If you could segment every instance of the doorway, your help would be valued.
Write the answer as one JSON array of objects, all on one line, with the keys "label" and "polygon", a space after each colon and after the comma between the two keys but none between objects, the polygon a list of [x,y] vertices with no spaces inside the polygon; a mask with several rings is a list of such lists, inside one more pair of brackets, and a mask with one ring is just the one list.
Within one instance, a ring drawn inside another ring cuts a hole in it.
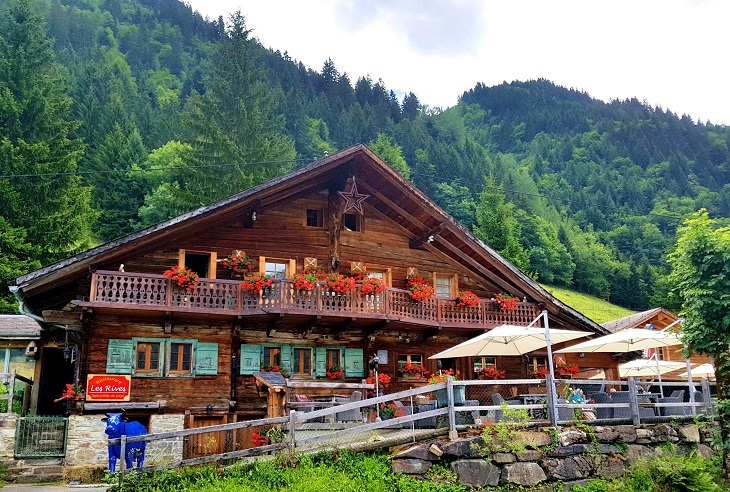
[{"label": "doorway", "polygon": [[67,412],[65,399],[59,402],[54,402],[54,400],[60,398],[66,388],[66,384],[73,383],[74,371],[74,365],[64,360],[63,349],[55,348],[43,347],[40,354],[41,360],[41,369],[39,381],[37,411],[37,415],[52,416],[65,416]]}]

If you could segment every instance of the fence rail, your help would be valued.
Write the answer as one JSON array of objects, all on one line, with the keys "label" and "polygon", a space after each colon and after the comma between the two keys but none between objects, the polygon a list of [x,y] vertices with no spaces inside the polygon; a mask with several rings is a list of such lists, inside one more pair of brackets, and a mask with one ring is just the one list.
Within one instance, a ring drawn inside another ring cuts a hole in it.
[{"label": "fence rail", "polygon": [[518,302],[513,312],[503,312],[499,306],[484,298],[474,307],[457,306],[456,299],[436,298],[421,302],[413,301],[406,290],[389,288],[378,294],[364,294],[360,287],[345,294],[330,293],[322,282],[310,291],[295,289],[290,280],[275,280],[271,287],[262,292],[253,292],[243,288],[243,282],[236,280],[201,278],[196,286],[190,290],[182,288],[162,275],[107,271],[97,271],[92,274],[89,302],[77,301],[81,306],[89,303],[108,307],[173,308],[204,312],[216,312],[228,314],[305,313],[350,316],[354,314],[376,318],[455,327],[461,326],[490,327],[506,324],[527,325],[539,315],[538,307],[532,303]]}]

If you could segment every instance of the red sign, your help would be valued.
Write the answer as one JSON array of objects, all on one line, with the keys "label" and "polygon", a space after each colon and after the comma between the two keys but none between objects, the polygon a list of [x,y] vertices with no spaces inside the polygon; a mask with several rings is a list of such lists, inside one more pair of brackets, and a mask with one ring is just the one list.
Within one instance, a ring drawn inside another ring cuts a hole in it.
[{"label": "red sign", "polygon": [[131,375],[89,374],[87,378],[86,393],[86,401],[129,401],[130,397]]}]

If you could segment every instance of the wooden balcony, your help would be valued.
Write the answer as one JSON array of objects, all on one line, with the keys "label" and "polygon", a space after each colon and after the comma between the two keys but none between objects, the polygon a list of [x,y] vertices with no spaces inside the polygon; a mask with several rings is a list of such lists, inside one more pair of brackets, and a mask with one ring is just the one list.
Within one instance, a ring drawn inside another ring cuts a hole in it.
[{"label": "wooden balcony", "polygon": [[88,301],[75,301],[80,306],[114,308],[132,310],[153,310],[231,315],[293,314],[342,317],[372,318],[439,327],[459,327],[488,328],[504,324],[527,325],[541,313],[536,304],[520,302],[512,313],[503,312],[495,303],[482,299],[476,307],[457,307],[455,299],[436,298],[421,302],[413,301],[406,290],[391,288],[377,295],[363,295],[359,288],[350,293],[342,295],[330,292],[321,284],[311,291],[297,291],[288,280],[275,281],[270,289],[258,294],[242,288],[242,282],[235,280],[201,278],[197,286],[191,290],[182,289],[163,275],[106,271],[97,271],[92,274],[92,282]]}]

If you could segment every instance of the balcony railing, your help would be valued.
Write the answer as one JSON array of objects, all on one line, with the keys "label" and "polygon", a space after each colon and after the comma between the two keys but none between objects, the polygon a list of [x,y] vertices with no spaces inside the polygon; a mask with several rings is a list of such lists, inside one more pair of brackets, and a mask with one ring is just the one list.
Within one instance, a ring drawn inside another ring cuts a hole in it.
[{"label": "balcony railing", "polygon": [[289,280],[275,281],[271,287],[257,293],[244,289],[239,280],[211,279],[201,278],[197,286],[191,290],[184,289],[162,275],[105,271],[93,272],[89,303],[94,305],[127,308],[173,308],[177,310],[244,315],[249,314],[281,313],[368,317],[417,323],[438,326],[460,326],[491,327],[503,324],[527,325],[539,315],[538,307],[533,303],[518,302],[515,311],[503,312],[498,305],[487,300],[481,300],[477,306],[469,307],[457,306],[455,299],[435,298],[420,302],[412,300],[407,291],[392,288],[375,295],[362,293],[360,288],[346,294],[330,293],[322,283],[310,291],[296,290]]}]

